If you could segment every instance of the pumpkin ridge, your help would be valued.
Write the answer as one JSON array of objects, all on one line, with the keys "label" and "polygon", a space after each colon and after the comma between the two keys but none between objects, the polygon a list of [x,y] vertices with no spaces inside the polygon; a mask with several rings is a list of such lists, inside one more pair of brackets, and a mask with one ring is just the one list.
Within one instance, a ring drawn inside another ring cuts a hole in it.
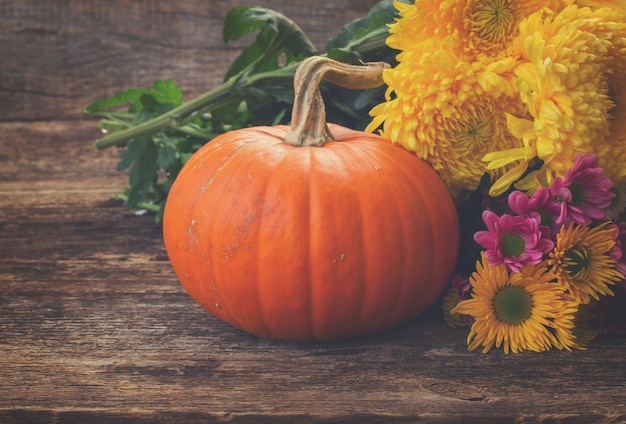
[{"label": "pumpkin ridge", "polygon": [[[310,319],[309,326],[309,330],[315,339],[320,339],[320,332],[315,323],[320,321],[316,316],[316,306],[314,301],[315,296],[312,272],[314,266],[317,262],[316,254],[317,254],[315,247],[311,246],[311,242],[314,237],[312,231],[320,231],[316,226],[319,221],[315,220],[313,216],[312,205],[316,205],[315,201],[317,192],[317,186],[319,177],[316,171],[317,167],[314,164],[316,157],[314,148],[310,147],[303,147],[307,149],[309,159],[307,172],[308,176],[308,198],[308,203],[305,209],[308,213],[307,222],[308,229],[307,233],[308,237],[307,244],[312,247],[309,249],[308,262],[307,267],[308,271],[307,275],[308,295],[309,299],[307,303],[309,307],[308,315]],[[323,149],[322,154],[328,151]]]},{"label": "pumpkin ridge", "polygon": [[[403,252],[407,251],[411,247],[408,238],[408,234],[407,223],[411,222],[411,217],[406,217],[407,213],[406,200],[402,194],[396,190],[390,190],[386,193],[388,194],[387,205],[393,205],[395,210],[392,212],[394,217],[403,217],[397,220],[400,227],[398,238],[398,249]],[[402,280],[406,283],[402,285],[395,285],[396,288],[395,299],[397,299],[396,303],[402,303],[402,301],[407,295],[408,276],[411,272],[410,268],[411,264],[406,259],[406,255],[397,255],[401,262],[400,266],[402,270]],[[388,317],[388,321],[384,326],[388,326],[395,322],[400,321],[399,315],[404,312],[402,308],[395,308],[392,314]],[[396,171],[400,171],[395,162],[386,158]],[[401,172],[406,179],[401,181],[409,181],[405,172]],[[415,201],[419,200],[420,206],[424,205],[421,199],[412,199]]]},{"label": "pumpkin ridge", "polygon": [[[266,297],[265,293],[281,290],[273,285],[272,276],[278,272],[290,272],[294,270],[281,270],[279,264],[267,262],[284,259],[289,262],[299,261],[303,269],[297,281],[288,281],[286,290],[297,288],[299,296],[307,292],[301,285],[310,286],[310,260],[298,253],[302,246],[309,246],[309,241],[303,238],[309,234],[308,230],[300,231],[297,245],[292,247],[293,240],[289,238],[281,240],[282,235],[289,236],[293,230],[287,227],[284,235],[282,231],[268,233],[259,231],[255,244],[258,250],[256,267],[262,272],[257,273],[257,289],[260,294],[259,298],[260,314],[266,323],[267,329],[265,335],[272,338],[291,338],[296,336],[290,334],[291,330],[285,330],[291,325],[299,328],[299,332],[307,331],[307,336],[303,337],[300,333],[297,338],[310,338],[312,333],[310,311],[299,313],[297,318],[302,322],[293,323],[288,309],[294,307],[289,300],[291,295],[283,291],[285,306],[280,306],[281,312],[269,303],[272,299]],[[259,225],[260,229],[287,222],[286,224],[296,221],[304,225],[309,219],[303,215],[302,211],[310,212],[308,206],[303,208],[303,202],[294,200],[290,193],[308,188],[308,175],[305,179],[303,175],[310,167],[303,163],[304,153],[310,148],[296,148],[290,147],[282,151],[282,155],[272,166],[264,177],[266,180],[262,196],[264,200],[263,212],[261,216],[264,225]],[[310,299],[298,299],[300,304],[310,307]],[[282,214],[285,210],[293,214],[287,217]],[[289,171],[297,167],[297,176]],[[305,330],[301,328],[301,323],[306,320]],[[278,251],[276,246],[282,246],[283,250]],[[303,195],[302,199],[308,199],[309,195]],[[285,175],[294,177],[290,179]]]},{"label": "pumpkin ridge", "polygon": [[[312,153],[318,162],[322,159],[332,163],[332,167],[323,165],[311,166],[312,172],[315,176],[311,181],[311,212],[316,209],[314,205],[324,203],[324,209],[319,211],[318,216],[311,215],[310,229],[312,238],[319,232],[319,222],[334,222],[346,209],[351,212],[348,226],[338,222],[331,224],[330,233],[342,240],[338,241],[325,234],[316,237],[322,241],[315,256],[311,256],[311,263],[323,267],[330,263],[329,277],[338,287],[331,288],[332,296],[326,295],[323,302],[324,308],[313,308],[322,316],[314,316],[313,322],[319,324],[314,333],[317,338],[332,331],[353,334],[363,332],[362,320],[358,318],[353,320],[337,319],[343,315],[360,317],[364,306],[363,301],[367,285],[354,282],[366,282],[366,267],[353,268],[352,263],[365,264],[365,253],[362,248],[363,240],[362,224],[363,220],[360,202],[361,193],[357,189],[352,171],[356,162],[352,146],[342,142],[331,142],[322,149],[313,148]],[[326,200],[323,187],[330,180],[345,187],[345,191],[340,194],[339,199]],[[325,251],[326,244],[333,245],[334,251]],[[337,323],[329,329],[328,318]],[[346,313],[347,308],[354,308],[355,313]],[[321,284],[325,292],[329,290],[326,284]],[[327,219],[319,218],[326,213]],[[346,266],[350,275],[346,276]],[[313,292],[311,298],[316,298]],[[330,147],[334,143],[336,148]]]},{"label": "pumpkin ridge", "polygon": [[[457,261],[460,237],[459,222],[454,203],[441,179],[433,168],[429,168],[435,176],[431,177],[436,179],[444,188],[440,191],[430,195],[437,196],[436,201],[432,204],[442,205],[447,202],[451,205],[449,208],[430,206],[431,215],[429,216],[430,222],[434,222],[438,219],[442,222],[447,222],[450,228],[447,233],[448,237],[433,237],[434,243],[432,251],[445,251],[446,255],[435,255],[435,265],[430,271],[438,270],[440,271],[444,269],[453,270]],[[419,191],[421,196],[428,195],[424,187],[419,186]],[[443,215],[442,211],[448,214],[447,216]],[[451,251],[451,246],[457,248]],[[445,277],[437,275],[438,279]],[[449,279],[451,275],[444,276]]]},{"label": "pumpkin ridge", "polygon": [[[395,231],[394,238],[398,237],[398,244],[396,248],[401,252],[405,252],[409,246],[406,223],[411,221],[412,217],[407,217],[407,212],[405,193],[397,190],[388,190],[384,192],[385,197],[381,202],[387,210],[384,214],[386,222],[390,217],[394,217],[394,229],[390,228],[391,223],[388,223],[388,230]],[[381,155],[378,146],[366,143],[358,143],[359,151],[370,159],[369,162],[374,164],[374,169],[384,170],[377,179],[380,181],[381,186],[397,186],[399,182],[411,186],[405,182],[410,181],[410,176],[406,172],[402,172],[402,176],[398,177],[390,174],[388,170],[392,170],[396,173],[401,171],[397,164],[397,161],[393,160],[386,155]],[[393,285],[396,289],[394,294],[390,296],[396,305],[401,305],[406,296],[407,283],[401,286]],[[395,257],[401,261],[398,267],[402,269],[401,276],[402,281],[407,281],[410,274],[410,263],[406,261],[405,255],[400,254]],[[386,320],[382,326],[387,327],[399,321],[398,316],[405,311],[400,307],[394,308],[392,313],[386,316]],[[385,143],[385,147],[390,146],[389,144]]]},{"label": "pumpkin ridge", "polygon": [[[359,263],[367,264],[367,256],[363,245],[364,243],[364,236],[366,229],[364,214],[363,196],[357,195],[358,217],[355,216],[355,220],[358,218],[360,230],[360,241],[361,249],[358,249],[360,257]],[[368,305],[367,298],[372,291],[369,284],[364,284],[362,289],[360,292],[360,299],[355,303],[359,305],[358,316],[358,323],[362,323],[366,321],[366,316],[367,312],[366,305]],[[368,282],[371,277],[367,265],[361,268],[361,274],[359,280]],[[356,162],[359,159],[355,157],[355,151],[360,153],[360,149],[355,149],[354,144],[349,155],[351,157],[341,158],[349,164],[351,160]],[[353,184],[354,176],[350,175]]]},{"label": "pumpkin ridge", "polygon": [[[441,251],[436,249],[437,241],[437,236],[433,231],[434,225],[429,225],[420,229],[425,232],[421,235],[422,239],[423,249],[420,253],[420,256],[415,258],[415,261],[420,261],[432,264],[436,262],[436,258],[441,255]],[[421,185],[412,184],[410,188],[411,194],[419,209],[423,215],[412,218],[434,223],[433,209],[430,203],[429,193],[425,193]],[[421,267],[424,274],[420,275],[420,279],[432,282],[437,281],[434,277],[433,272],[433,267]],[[433,294],[431,289],[427,295],[429,298],[427,304],[433,303],[440,293]],[[407,176],[407,172],[402,166],[398,166],[398,171]],[[406,317],[396,317],[401,321]],[[444,289],[434,291],[440,292]],[[408,221],[404,220],[402,222],[406,223]]]},{"label": "pumpkin ridge", "polygon": [[[233,150],[229,143],[216,143],[209,148],[201,148],[190,159],[177,178],[168,197],[164,217],[164,229],[169,228],[170,215],[177,216],[177,221],[181,219],[183,214],[188,225],[205,225],[204,229],[208,232],[210,231],[205,222],[199,215],[198,205],[202,205],[209,182],[203,184],[197,178],[196,173],[207,173],[204,163],[211,163],[214,157],[226,155],[227,159],[225,163],[230,161],[231,156],[246,146],[240,146]],[[191,239],[186,239],[188,246],[184,249],[186,254],[190,256],[202,256],[206,253],[209,257],[205,259],[209,275],[209,287],[202,288],[199,293],[194,291],[199,287],[185,287],[188,291],[192,288],[194,299],[199,295],[198,302],[206,308],[220,309],[214,312],[223,319],[235,319],[229,308],[228,302],[224,302],[222,295],[217,289],[215,283],[215,271],[213,267],[213,258],[209,248],[206,252],[203,246],[191,245]],[[178,187],[187,184],[186,180],[191,179],[190,175],[195,175],[190,185],[197,184],[198,190],[197,194],[180,200],[185,206],[180,210],[172,211],[179,208],[177,204],[179,195]],[[224,163],[211,172],[209,179],[211,185],[214,178],[224,167]],[[189,227],[187,231],[193,241],[197,237],[196,233]],[[165,237],[166,248],[173,253],[174,248],[168,245],[171,237]],[[212,294],[206,295],[203,290],[212,291]],[[185,271],[175,270],[179,273],[187,274]],[[176,247],[176,254],[181,254]],[[185,280],[182,274],[179,279]]]},{"label": "pumpkin ridge", "polygon": [[[202,199],[209,189],[213,187],[215,181],[219,181],[222,176],[223,172],[231,166],[237,161],[239,152],[240,153],[253,143],[237,139],[234,139],[224,144],[236,144],[243,143],[234,148],[222,162],[222,163],[211,175],[206,184],[204,184],[198,197],[201,202],[195,202],[202,204]],[[216,300],[216,306],[224,316],[228,316],[236,327],[242,328],[242,324],[240,316],[234,312],[230,302],[236,303],[238,299],[226,299],[222,293],[215,289],[214,296]],[[208,240],[220,239],[215,237],[216,232],[220,232],[221,229],[217,226],[213,220],[206,220],[206,229],[209,236]],[[215,270],[213,265],[215,252],[210,248],[207,261],[209,265],[211,280],[214,281]],[[216,160],[218,157],[219,149],[212,152]],[[224,191],[228,189],[226,186],[220,189]],[[214,197],[212,193],[209,198]],[[242,163],[238,168],[242,167]]]},{"label": "pumpkin ridge", "polygon": [[[390,198],[395,206],[395,210],[390,215],[398,217],[403,227],[401,231],[401,242],[405,244],[401,248],[397,247],[399,251],[404,251],[411,245],[411,241],[407,236],[410,232],[407,225],[417,219],[427,222],[436,222],[439,218],[439,209],[433,204],[441,204],[433,201],[432,187],[429,182],[439,178],[431,168],[424,168],[416,167],[413,160],[409,161],[397,156],[393,159],[386,155],[378,154],[379,150],[371,144],[361,143],[362,149],[375,157],[379,162],[384,160],[386,164],[381,164],[382,169],[393,169],[398,175],[392,178],[390,186],[396,186],[396,190],[390,190]],[[449,249],[448,239],[439,240],[432,231],[435,226],[419,227],[422,232],[420,241],[424,248],[418,253],[422,256],[415,258],[419,262],[434,263],[435,259],[447,254]],[[421,267],[421,275],[415,276],[421,281],[441,281],[441,276],[432,274],[435,267],[428,267],[428,276],[424,273],[426,268]],[[410,312],[397,307],[389,322],[405,321],[409,317]],[[398,290],[397,304],[401,305],[403,300],[410,296],[412,291],[409,282]],[[412,264],[402,257],[404,262],[403,281],[409,281]],[[434,291],[438,291],[433,289],[422,294],[427,300],[435,295]],[[423,215],[413,217],[408,213],[413,210],[419,210]],[[390,145],[390,147],[403,149],[399,145]],[[408,199],[413,203],[410,207],[407,203]],[[405,188],[400,189],[399,183]],[[446,189],[442,185],[442,190]]]},{"label": "pumpkin ridge", "polygon": [[[429,260],[432,266],[428,268],[430,275],[430,280],[439,282],[448,279],[452,276],[434,272],[438,270],[452,270],[456,261],[458,252],[450,248],[458,245],[458,219],[456,215],[454,206],[442,181],[434,169],[429,166],[421,169],[411,169],[411,173],[418,172],[420,184],[415,184],[411,187],[414,192],[413,197],[420,202],[420,209],[425,215],[418,217],[433,224],[427,227],[429,245],[426,250],[429,254]],[[447,223],[448,227],[439,234],[434,234],[433,229],[441,226],[433,223],[437,222]],[[433,286],[430,294],[436,299],[445,288]],[[438,183],[442,188],[438,191],[433,191],[429,183],[423,183],[429,181]],[[400,163],[398,169],[406,174],[410,164]],[[447,216],[442,215],[443,211],[451,211],[451,215]],[[442,207],[447,202],[451,204],[451,208]]]},{"label": "pumpkin ridge", "polygon": [[[372,304],[376,305],[381,294],[374,290],[372,284],[365,284],[363,294],[363,299],[361,302],[361,310],[359,314],[359,322],[364,323],[368,323],[368,315],[370,315],[369,319],[371,320],[371,312],[367,310]],[[370,170],[377,172],[382,169],[379,159],[369,151],[367,143],[353,144],[354,150],[358,151],[359,155],[359,162],[366,160]],[[359,196],[359,212],[362,218],[366,214],[364,211],[366,205],[373,203],[371,197],[367,197]],[[364,246],[366,241],[363,236],[372,231],[369,227],[367,219],[362,219],[361,231],[362,237],[362,243]],[[364,281],[371,282],[373,278],[371,268],[367,265],[363,267],[364,271]],[[373,181],[380,182],[385,177],[382,175]],[[377,325],[373,323],[366,324],[371,328]],[[364,256],[363,263],[368,264],[367,257]],[[384,199],[386,205],[388,205],[387,199]],[[388,222],[388,218],[383,221]],[[369,245],[366,249],[369,250]],[[385,312],[380,315],[385,315]]]},{"label": "pumpkin ridge", "polygon": [[[412,217],[414,219],[424,220],[427,222],[435,222],[432,215],[433,209],[431,205],[431,196],[428,190],[423,190],[423,184],[410,184],[411,197],[414,201],[419,204],[418,210],[428,216]],[[431,225],[421,229],[426,232],[423,237],[426,240],[422,241],[429,244],[423,248],[422,255],[425,251],[427,257],[422,256],[414,260],[425,261],[431,264],[435,262],[437,256],[435,246],[437,243],[437,237],[433,232],[434,226]],[[415,167],[411,167],[410,171],[404,167],[403,163],[397,165],[398,172],[402,174],[403,181],[409,179],[409,173],[414,176],[416,171]],[[433,267],[426,267],[428,274],[420,278],[429,281],[434,281],[433,276]],[[420,181],[424,179],[424,171],[420,169],[419,172],[421,174]],[[403,224],[411,221],[402,220]],[[427,302],[431,303],[435,300],[432,299]],[[398,319],[404,319],[401,317],[395,317]]]},{"label": "pumpkin ridge", "polygon": [[[381,275],[377,265],[378,261],[394,261],[398,256],[379,258],[371,255],[390,254],[391,246],[388,235],[400,233],[402,239],[404,235],[401,230],[390,228],[393,224],[389,221],[389,217],[398,216],[398,210],[403,210],[402,201],[391,199],[395,206],[393,212],[380,214],[380,207],[389,207],[390,194],[384,187],[393,185],[392,174],[395,168],[392,161],[386,162],[379,157],[382,149],[389,147],[386,141],[380,147],[377,137],[372,135],[368,140],[374,143],[341,143],[330,143],[326,146],[336,153],[346,169],[346,184],[355,188],[352,192],[354,200],[351,204],[350,212],[353,220],[360,220],[355,226],[358,232],[354,234],[352,242],[361,258],[357,262],[364,265],[352,271],[360,274],[351,276],[353,281],[360,281],[364,283],[351,288],[353,292],[348,304],[360,307],[354,310],[357,325],[350,332],[364,333],[366,328],[370,328],[367,332],[387,326],[393,319],[387,309],[373,314],[372,306],[377,309],[382,307],[381,298],[386,305],[396,303],[400,295],[394,295],[379,283],[389,281],[388,286],[393,286],[393,276],[387,274]],[[350,255],[358,254],[351,250]]]},{"label": "pumpkin ridge", "polygon": [[[358,215],[360,231],[360,241],[361,249],[358,250],[361,257],[359,263],[367,264],[361,268],[362,274],[360,280],[369,283],[372,278],[371,271],[368,266],[367,255],[365,251],[365,243],[367,238],[367,234],[370,230],[367,225],[367,220],[364,219],[366,206],[370,206],[373,200],[369,196],[365,198],[364,198],[361,192],[357,197]],[[363,171],[367,176],[372,171],[376,172],[381,169],[378,159],[367,150],[361,147],[369,145],[366,143],[356,143],[350,140],[350,148],[343,152],[342,161],[347,164],[354,163],[362,163],[368,165],[363,167]],[[373,290],[371,284],[363,284],[360,299],[357,303],[359,305],[358,318],[358,323],[363,323],[368,321],[368,316],[372,304],[376,304],[379,293]],[[355,182],[354,175],[350,174],[353,186]],[[369,328],[377,324],[368,324]],[[344,139],[344,143],[349,139]]]},{"label": "pumpkin ridge", "polygon": [[[251,242],[259,251],[255,258],[252,262],[254,267],[254,272],[249,272],[250,276],[254,277],[255,282],[249,281],[250,286],[255,288],[257,295],[254,298],[257,305],[257,310],[261,312],[255,315],[261,332],[266,334],[270,337],[275,337],[275,332],[271,327],[267,320],[267,309],[263,303],[263,298],[259,294],[261,290],[259,271],[262,267],[263,256],[260,251],[263,248],[263,244],[259,241],[262,235],[258,229],[255,233],[255,238]],[[263,182],[262,187],[259,187],[259,196],[265,204],[266,201],[268,188],[272,181],[274,175],[274,171],[263,166],[262,169],[267,171],[268,177],[264,177],[255,176],[256,181]],[[265,206],[257,208],[255,215],[255,223],[258,228],[263,228],[263,222],[266,211]],[[285,158],[283,157],[276,161],[279,163]],[[258,170],[259,166],[254,169]],[[269,135],[274,137],[274,134]]]},{"label": "pumpkin ridge", "polygon": [[[255,151],[268,151],[268,145],[274,144],[261,140],[249,140],[247,134],[249,130],[245,129],[240,134],[241,138],[231,141],[235,144],[243,143],[237,147],[228,155],[220,166],[212,175],[210,179],[211,185],[216,179],[223,178],[228,178],[229,175],[243,175],[242,170],[246,170],[250,166],[249,155],[256,156]],[[233,308],[237,311],[236,304],[241,300],[237,298],[230,298],[228,302],[220,295],[222,301],[219,308],[228,314],[234,326],[243,329],[247,328],[246,322],[246,318],[232,312]],[[210,240],[221,239],[220,233],[225,230],[212,222],[207,227]],[[249,296],[249,298],[257,301],[256,309],[263,312],[260,296]],[[237,186],[238,185],[225,182],[222,192],[227,192],[229,187]],[[258,327],[264,328],[260,331],[267,331],[268,327],[267,323],[263,320]],[[247,187],[240,190],[243,196],[248,194]],[[222,177],[223,170],[228,170],[228,175]],[[255,315],[258,321],[258,316],[265,317],[264,313]],[[256,182],[265,181],[257,176]],[[216,196],[212,193],[210,197],[219,198],[222,196]],[[241,157],[241,153],[246,151],[246,156]],[[233,226],[232,231],[238,231]],[[212,253],[211,256],[216,255],[218,253]],[[248,273],[251,275],[257,275],[254,273]],[[254,220],[258,219],[257,215]],[[249,309],[245,312],[249,313]]]}]

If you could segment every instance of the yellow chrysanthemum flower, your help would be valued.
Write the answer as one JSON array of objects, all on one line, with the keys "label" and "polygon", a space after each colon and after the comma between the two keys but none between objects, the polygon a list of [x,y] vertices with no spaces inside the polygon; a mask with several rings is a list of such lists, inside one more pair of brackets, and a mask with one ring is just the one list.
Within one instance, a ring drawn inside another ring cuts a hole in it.
[{"label": "yellow chrysanthemum flower", "polygon": [[559,13],[549,10],[543,10],[533,14],[520,24],[518,36],[512,44],[512,54],[520,57],[520,62],[514,69],[519,95],[531,117],[509,117],[509,130],[523,142],[514,149],[490,152],[484,159],[491,170],[516,163],[490,190],[493,195],[502,193],[524,173],[531,159],[537,156],[543,163],[541,169],[531,172],[518,184],[519,188],[530,190],[549,185],[556,177],[562,177],[572,165],[577,155],[596,152],[600,158],[600,164],[626,179],[622,164],[626,163],[626,145],[623,134],[614,132],[625,125],[623,108],[616,108],[616,101],[624,102],[624,68],[626,52],[626,24],[622,22],[619,13],[605,8],[593,10],[572,5],[565,8]]},{"label": "yellow chrysanthemum flower", "polygon": [[616,71],[608,75],[608,85],[612,100],[615,105],[609,112],[609,136],[592,140],[592,144],[601,161],[600,165],[604,168],[606,176],[611,179],[616,186],[626,186],[626,71],[626,34],[615,43],[615,48],[620,48],[622,53],[618,53],[613,57],[615,61],[610,67]]},{"label": "yellow chrysanthemum flower", "polygon": [[471,299],[461,301],[451,312],[473,316],[475,321],[472,325],[467,340],[469,351],[482,346],[482,352],[486,353],[493,347],[502,347],[505,353],[518,353],[525,350],[540,352],[554,348],[570,350],[576,346],[576,338],[573,332],[578,305],[561,287],[553,282],[545,261],[537,265],[523,267],[520,272],[510,272],[504,264],[490,266],[483,254],[482,262],[478,262],[476,270],[471,277],[472,293]]},{"label": "yellow chrysanthemum flower", "polygon": [[473,58],[483,55],[493,57],[504,53],[511,40],[517,33],[517,26],[525,17],[545,7],[554,10],[560,10],[572,1],[570,0],[417,0],[412,5],[399,1],[394,3],[400,17],[390,28],[390,35],[386,43],[391,47],[400,50],[435,51],[442,47],[451,51],[463,58]]},{"label": "yellow chrysanthemum flower", "polygon": [[[436,52],[422,54],[418,60],[402,63],[384,74],[384,79],[396,96],[377,106],[370,112],[375,117],[367,130],[371,131],[383,123],[381,135],[416,152],[419,157],[429,162],[440,175],[453,194],[475,189],[486,170],[480,158],[495,148],[506,149],[517,145],[517,141],[508,131],[504,112],[523,114],[522,104],[514,97],[507,95],[507,81],[491,68],[477,62],[470,63],[463,61],[451,52],[440,50]],[[502,172],[498,170],[493,172],[494,176]]]},{"label": "yellow chrysanthemum flower", "polygon": [[580,350],[586,349],[586,346],[599,336],[601,332],[593,322],[597,319],[598,313],[597,315],[598,305],[596,301],[588,304],[580,304],[578,312],[575,316],[575,326],[573,332],[575,340],[574,348]]},{"label": "yellow chrysanthemum flower", "polygon": [[589,303],[592,299],[599,300],[599,295],[614,295],[609,286],[621,281],[625,278],[616,268],[616,259],[609,254],[616,244],[615,237],[616,228],[605,223],[595,227],[589,227],[572,223],[568,226],[563,226],[557,236],[555,247],[549,255],[548,264],[550,268],[550,272],[556,279],[558,285],[570,293],[575,300],[583,304]]},{"label": "yellow chrysanthemum flower", "polygon": [[619,11],[623,15],[626,17],[626,2],[623,0],[576,0],[576,4],[582,7],[600,8],[604,7],[609,8],[615,11]]},{"label": "yellow chrysanthemum flower", "polygon": [[383,77],[388,88],[386,101],[370,111],[373,119],[366,131],[373,131],[382,126],[381,135],[401,144],[432,164],[442,177],[455,197],[462,192],[475,189],[482,176],[487,173],[496,179],[514,166],[507,165],[489,170],[482,161],[484,155],[493,151],[505,151],[519,147],[519,139],[508,130],[506,115],[526,117],[523,103],[517,94],[512,71],[517,59],[507,51],[518,32],[518,24],[527,16],[544,7],[563,8],[569,0],[417,0],[415,4],[395,3],[401,17],[391,26],[387,44],[399,50],[397,67],[385,71]]},{"label": "yellow chrysanthemum flower", "polygon": [[453,308],[457,306],[459,302],[459,298],[456,289],[450,287],[445,293],[442,299],[442,307],[443,317],[446,322],[451,328],[460,327],[470,326],[471,324],[467,321],[463,320],[459,314],[451,312]]}]

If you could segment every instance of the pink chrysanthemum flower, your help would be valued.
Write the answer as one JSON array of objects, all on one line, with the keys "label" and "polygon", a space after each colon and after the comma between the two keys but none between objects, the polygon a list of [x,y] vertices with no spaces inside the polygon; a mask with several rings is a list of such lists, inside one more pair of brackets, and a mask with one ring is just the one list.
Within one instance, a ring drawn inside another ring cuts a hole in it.
[{"label": "pink chrysanthemum flower", "polygon": [[505,214],[500,216],[489,210],[482,213],[483,220],[487,227],[487,231],[477,231],[473,239],[485,249],[485,255],[491,266],[505,263],[511,271],[519,272],[524,265],[534,265],[539,263],[544,255],[553,248],[553,243],[550,239],[548,227],[540,226],[540,216],[536,214],[527,218]]},{"label": "pink chrysanthemum flower", "polygon": [[554,200],[548,188],[540,188],[534,192],[530,197],[525,192],[518,190],[511,192],[508,197],[508,207],[517,215],[527,218],[534,214],[539,214],[541,218],[541,224],[550,228],[553,232],[557,231],[555,224],[555,219],[560,215],[560,206]]},{"label": "pink chrysanthemum flower", "polygon": [[560,213],[556,220],[556,224],[565,225],[573,222],[583,225],[589,225],[592,221],[606,218],[605,209],[611,205],[615,193],[611,191],[612,181],[606,177],[603,169],[598,166],[598,156],[593,154],[582,156],[577,156],[572,167],[566,174],[564,178],[556,178],[550,186],[550,191],[556,201],[560,206]]},{"label": "pink chrysanthemum flower", "polygon": [[464,300],[469,298],[471,294],[471,286],[468,278],[463,277],[457,274],[452,277],[451,282],[451,286],[456,290],[459,300]]}]

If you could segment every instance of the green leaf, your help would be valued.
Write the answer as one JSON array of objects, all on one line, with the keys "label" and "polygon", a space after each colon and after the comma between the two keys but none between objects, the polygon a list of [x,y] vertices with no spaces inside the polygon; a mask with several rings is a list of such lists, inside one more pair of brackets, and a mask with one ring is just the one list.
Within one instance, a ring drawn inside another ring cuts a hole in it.
[{"label": "green leaf", "polygon": [[368,35],[381,29],[394,21],[394,17],[397,16],[397,11],[393,4],[394,0],[383,0],[373,7],[365,16],[356,19],[344,26],[340,32],[334,37],[329,39],[326,44],[324,49],[327,53],[336,50],[340,50],[346,53],[353,53],[351,50],[352,46],[361,43],[368,38]]},{"label": "green leaf", "polygon": [[258,73],[277,69],[281,67],[281,60],[286,64],[316,54],[316,50],[313,44],[303,31],[291,20],[278,12],[260,7],[239,6],[231,9],[226,16],[223,31],[223,37],[225,41],[236,40],[257,30],[259,31],[254,41],[242,51],[225,74],[224,81],[234,76],[251,71]]},{"label": "green leaf", "polygon": [[177,106],[183,103],[183,92],[181,88],[175,84],[171,78],[167,80],[158,80],[154,82],[153,86],[155,95],[153,96],[156,101],[163,104],[172,104]]},{"label": "green leaf", "polygon": [[142,136],[136,138],[129,142],[127,148],[120,153],[120,161],[117,167],[118,171],[124,170],[130,167],[129,174],[129,182],[130,186],[127,193],[128,198],[127,202],[129,208],[133,208],[152,190],[158,179],[158,166],[157,161],[159,153],[156,145],[150,136]]},{"label": "green leaf", "polygon": [[338,35],[328,40],[325,46],[325,51],[328,57],[342,62],[355,64],[364,61],[385,61],[393,66],[397,63],[396,58],[398,51],[392,49],[386,45],[386,39],[389,34],[389,24],[393,23],[398,14],[391,0],[383,0],[371,9],[368,14],[349,23],[340,31]]},{"label": "green leaf", "polygon": [[86,107],[86,113],[94,113],[98,111],[110,109],[130,103],[134,105],[138,102],[141,96],[150,93],[150,89],[142,88],[133,88],[121,91],[111,96],[97,100]]},{"label": "green leaf", "polygon": [[[324,47],[328,57],[346,63],[358,63],[362,61],[385,61],[393,66],[396,62],[395,57],[398,52],[386,46],[385,41],[388,34],[388,25],[394,22],[397,12],[393,0],[383,0],[373,7],[368,14],[349,23],[334,37],[329,39]],[[376,105],[384,101],[385,87],[359,91],[355,90],[349,90],[323,84],[320,88],[325,100],[327,116],[330,121],[355,129],[362,130],[370,123],[369,111]]]},{"label": "green leaf", "polygon": [[135,113],[133,119],[133,123],[139,123],[163,114],[171,110],[177,106],[177,104],[161,102],[158,100],[165,101],[165,99],[154,95],[154,93],[149,93],[141,96],[139,100],[140,107]]},{"label": "green leaf", "polygon": [[159,167],[165,170],[171,169],[178,165],[180,161],[180,156],[178,151],[172,142],[163,142],[158,152],[157,163]]},{"label": "green leaf", "polygon": [[145,96],[152,97],[156,103],[179,105],[183,103],[183,93],[181,88],[176,85],[172,79],[166,80],[158,80],[153,83],[153,88],[133,88],[117,92],[111,96],[97,100],[86,107],[85,113],[92,114],[101,111],[110,110],[123,105],[129,104],[129,111],[134,112],[142,110],[144,105],[141,99]]},{"label": "green leaf", "polygon": [[[293,103],[293,76],[298,63],[305,58],[319,53],[306,35],[295,23],[278,12],[259,7],[233,7],[225,18],[223,38],[226,42],[257,33],[250,43],[237,57],[225,75],[223,84],[185,103],[182,91],[171,79],[155,81],[151,88],[132,88],[98,100],[87,106],[85,113],[103,118],[98,125],[108,130],[109,134],[96,142],[96,147],[121,146],[118,170],[129,172],[129,186],[116,197],[124,200],[130,209],[141,208],[156,212],[155,220],[160,221],[168,192],[184,163],[202,146],[218,135],[241,127],[285,124],[289,122]],[[389,25],[397,15],[392,0],[383,0],[365,16],[348,24],[333,38],[328,41],[325,52],[329,57],[348,63],[363,61],[386,61],[393,65],[397,52],[385,45]],[[368,113],[372,106],[383,101],[384,88],[361,91],[343,89],[328,83],[320,86],[326,104],[328,121],[361,130],[369,121]]]}]

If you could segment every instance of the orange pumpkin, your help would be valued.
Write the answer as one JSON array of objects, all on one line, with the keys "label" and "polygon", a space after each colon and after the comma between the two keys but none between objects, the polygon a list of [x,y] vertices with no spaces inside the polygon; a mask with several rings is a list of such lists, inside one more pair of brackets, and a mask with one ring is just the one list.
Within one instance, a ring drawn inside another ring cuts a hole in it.
[{"label": "orange pumpkin", "polygon": [[[458,222],[454,205],[445,185],[429,165],[405,149],[377,135],[326,124],[317,84],[325,77],[340,85],[365,87],[380,83],[381,66],[376,64],[350,67],[318,57],[302,63],[295,78],[296,98],[291,126],[257,127],[233,131],[217,137],[194,154],[181,171],[169,193],[163,220],[165,246],[177,277],[193,299],[213,315],[245,331],[263,337],[296,340],[326,340],[379,332],[412,318],[430,306],[444,290],[456,262],[459,239]],[[378,72],[378,80],[368,74]]]}]

